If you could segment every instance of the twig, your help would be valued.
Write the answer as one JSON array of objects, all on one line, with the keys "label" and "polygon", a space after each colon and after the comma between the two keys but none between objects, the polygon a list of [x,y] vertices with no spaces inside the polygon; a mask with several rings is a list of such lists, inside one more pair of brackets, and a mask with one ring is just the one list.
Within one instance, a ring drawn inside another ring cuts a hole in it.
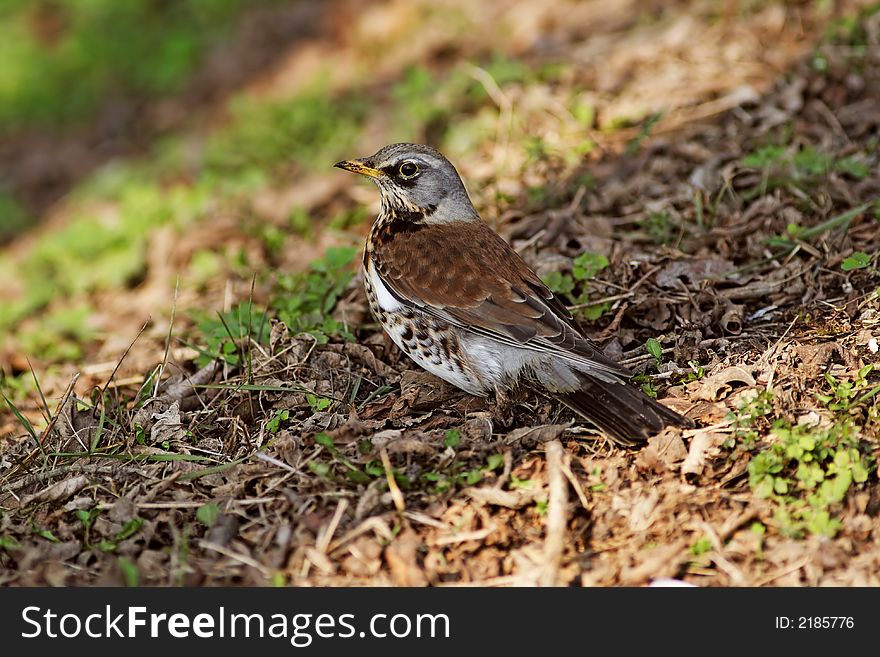
[{"label": "twig", "polygon": [[773,574],[769,575],[762,579],[752,583],[752,586],[757,587],[761,587],[775,580],[790,574],[799,570],[809,563],[812,559],[808,556],[798,560],[793,564]]},{"label": "twig", "polygon": [[380,451],[380,455],[392,499],[397,510],[402,515],[405,511],[405,504],[404,497],[396,482],[387,452],[384,446]]},{"label": "twig", "polygon": [[322,531],[316,542],[316,547],[321,553],[326,555],[328,548],[338,526],[343,514],[347,508],[349,503],[347,499],[341,498],[331,519],[327,526]]},{"label": "twig", "polygon": [[740,569],[723,555],[724,547],[721,539],[718,534],[710,524],[705,521],[701,520],[699,524],[704,534],[709,540],[714,550],[714,554],[710,556],[714,563],[729,576],[735,585],[741,586],[747,583],[745,577]]},{"label": "twig", "polygon": [[473,540],[477,541],[482,540],[494,532],[497,528],[496,524],[491,524],[481,529],[467,532],[462,532],[447,536],[443,536],[428,541],[428,545],[437,546],[451,545]]},{"label": "twig", "polygon": [[294,474],[298,474],[298,470],[280,460],[270,456],[262,452],[256,452],[252,455],[257,458]]},{"label": "twig", "polygon": [[44,438],[48,438],[68,400],[74,389],[75,385],[81,375],[77,372],[73,377],[61,399],[55,413],[40,438],[39,444],[42,446]]},{"label": "twig", "polygon": [[571,458],[570,454],[566,453],[562,463],[562,471],[577,494],[582,506],[585,510],[589,510],[588,504],[589,504],[588,500],[578,480],[574,475],[571,469],[570,464]]},{"label": "twig", "polygon": [[447,531],[451,528],[449,526],[423,513],[412,511],[405,511],[405,517],[406,517],[414,522],[435,528]]},{"label": "twig", "polygon": [[168,361],[170,350],[176,313],[176,308],[179,294],[180,280],[179,275],[176,279],[175,290],[173,299],[168,333],[166,339],[162,362],[159,367],[157,374],[153,392],[153,397],[157,396],[162,379],[163,374]]},{"label": "twig", "polygon": [[74,472],[105,475],[121,474],[123,472],[118,465],[75,464],[61,466],[48,471],[40,472],[28,476],[16,482],[11,483],[0,489],[0,494],[12,493],[28,486],[32,484],[44,482],[54,477],[68,474]]},{"label": "twig", "polygon": [[107,381],[101,389],[99,400],[103,404],[104,402],[104,394],[110,385],[123,362],[130,352],[134,345],[146,329],[150,322],[150,318],[148,318],[143,325],[134,338],[130,343],[122,355],[118,360]]},{"label": "twig", "polygon": [[328,554],[332,554],[340,548],[359,536],[371,530],[384,541],[391,541],[394,535],[381,516],[374,516],[365,520],[356,527],[352,529],[328,546]]},{"label": "twig", "polygon": [[563,449],[560,441],[552,440],[545,445],[546,452],[549,484],[549,503],[547,515],[546,532],[543,554],[544,567],[539,579],[539,584],[543,586],[554,586],[559,584],[558,575],[564,548],[566,529],[568,498],[566,480],[562,465],[563,455]]},{"label": "twig", "polygon": [[271,571],[262,564],[250,557],[233,551],[220,545],[202,539],[198,544],[204,549],[216,552],[234,560],[258,570],[265,578],[269,579],[272,575]]}]

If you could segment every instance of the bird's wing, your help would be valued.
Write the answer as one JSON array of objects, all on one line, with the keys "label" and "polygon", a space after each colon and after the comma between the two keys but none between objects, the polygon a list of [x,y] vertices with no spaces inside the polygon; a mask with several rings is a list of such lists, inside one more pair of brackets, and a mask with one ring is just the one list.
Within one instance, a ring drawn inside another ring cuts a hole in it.
[{"label": "bird's wing", "polygon": [[371,253],[372,261],[383,283],[401,303],[448,321],[464,329],[490,337],[501,342],[557,356],[574,362],[583,370],[602,380],[617,382],[633,374],[603,355],[594,344],[581,334],[569,311],[508,244],[481,220],[448,224],[419,225],[396,231],[390,226],[379,232]]}]

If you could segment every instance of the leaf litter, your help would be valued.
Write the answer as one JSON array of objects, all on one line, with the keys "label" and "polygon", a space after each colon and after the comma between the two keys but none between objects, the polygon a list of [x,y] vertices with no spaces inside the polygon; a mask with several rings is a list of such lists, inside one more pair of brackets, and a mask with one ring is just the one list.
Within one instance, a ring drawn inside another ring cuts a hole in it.
[{"label": "leaf litter", "polygon": [[[0,479],[0,583],[21,585],[131,583],[170,585],[517,585],[641,585],[670,578],[698,585],[878,585],[880,492],[875,465],[879,425],[876,344],[879,328],[877,116],[871,109],[880,83],[876,30],[866,29],[871,48],[860,50],[827,43],[797,62],[764,93],[740,93],[716,110],[665,123],[630,148],[612,148],[556,185],[557,202],[521,197],[515,209],[498,217],[498,228],[541,274],[571,275],[573,305],[608,304],[596,316],[582,314],[584,326],[608,352],[633,367],[643,388],[702,423],[696,431],[663,431],[639,451],[623,451],[603,442],[550,398],[523,394],[504,401],[474,399],[412,368],[369,320],[358,276],[341,291],[329,330],[296,334],[274,320],[267,335],[232,332],[224,358],[199,365],[190,350],[173,353],[158,377],[67,400],[48,432],[4,438]],[[585,253],[599,253],[606,264],[588,276],[574,276],[575,259]],[[338,326],[356,332],[357,342],[346,341]]]}]

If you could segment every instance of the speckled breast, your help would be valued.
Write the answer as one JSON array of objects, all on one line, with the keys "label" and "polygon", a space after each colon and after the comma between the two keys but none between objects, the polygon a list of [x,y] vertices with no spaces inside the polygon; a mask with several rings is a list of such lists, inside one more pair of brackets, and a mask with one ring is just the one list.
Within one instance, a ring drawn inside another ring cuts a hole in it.
[{"label": "speckled breast", "polygon": [[379,296],[387,298],[388,292],[382,295],[376,290],[377,273],[371,262],[365,258],[365,288],[371,311],[397,346],[422,368],[471,394],[485,394],[485,386],[474,373],[461,350],[458,329],[445,322],[400,303],[395,307],[383,306]]}]

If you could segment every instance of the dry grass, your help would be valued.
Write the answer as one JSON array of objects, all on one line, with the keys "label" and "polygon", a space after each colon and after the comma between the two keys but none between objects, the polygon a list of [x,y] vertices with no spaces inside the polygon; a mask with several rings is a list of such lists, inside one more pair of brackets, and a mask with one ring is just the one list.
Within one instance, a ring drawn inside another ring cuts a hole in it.
[{"label": "dry grass", "polygon": [[[131,583],[205,585],[285,583],[295,585],[640,585],[671,576],[699,585],[878,585],[880,490],[875,469],[828,510],[841,523],[837,532],[796,531],[779,513],[788,503],[759,496],[749,481],[749,462],[781,438],[771,420],[818,429],[847,425],[866,460],[876,459],[880,421],[876,396],[841,410],[818,398],[832,391],[826,375],[876,391],[876,372],[859,384],[858,370],[876,361],[880,318],[877,211],[880,69],[875,16],[868,50],[827,46],[802,58],[810,39],[790,26],[794,14],[774,5],[730,24],[695,11],[634,25],[627,12],[594,15],[600,3],[586,3],[567,21],[548,7],[532,16],[529,3],[511,3],[519,26],[504,46],[514,52],[543,35],[586,63],[577,78],[555,88],[524,85],[503,90],[494,138],[470,152],[462,168],[490,218],[541,275],[570,272],[572,258],[586,251],[604,254],[610,265],[585,283],[590,303],[607,302],[607,312],[584,326],[611,353],[641,372],[666,402],[701,422],[699,430],[661,433],[640,450],[624,451],[598,440],[554,401],[525,393],[505,408],[461,394],[411,366],[368,319],[360,280],[355,278],[334,313],[357,331],[358,341],[321,344],[275,323],[268,341],[239,341],[240,366],[194,366],[192,352],[167,339],[169,324],[159,324],[137,342],[129,357],[138,363],[163,361],[161,384],[120,367],[114,357],[63,394],[67,379],[55,383],[48,430],[24,436],[18,417],[3,415],[0,459],[0,584]],[[602,117],[634,116],[637,125],[604,136],[601,117],[595,125],[596,158],[571,167],[561,157],[573,119],[547,120],[559,97],[589,87]],[[362,58],[358,44],[393,43],[427,9],[421,3],[390,3],[372,9],[346,38],[345,57]],[[453,37],[433,22],[414,51],[387,49],[387,61],[438,57]],[[550,151],[526,168],[528,136],[543,135]],[[644,120],[646,97],[668,110],[649,136]],[[773,393],[765,413],[746,423],[749,405],[760,391]],[[844,270],[842,262],[857,251],[874,256],[866,267]],[[649,337],[664,347],[660,364],[644,349]],[[81,399],[83,384],[104,387],[103,394]],[[259,91],[284,88],[283,70]],[[823,168],[802,154],[817,152],[829,158]],[[830,166],[851,157],[866,170]],[[492,202],[499,189],[514,196],[515,203]],[[383,10],[401,18],[399,25],[375,18]],[[247,299],[244,281],[229,295]],[[755,152],[772,161],[755,165]]]}]

